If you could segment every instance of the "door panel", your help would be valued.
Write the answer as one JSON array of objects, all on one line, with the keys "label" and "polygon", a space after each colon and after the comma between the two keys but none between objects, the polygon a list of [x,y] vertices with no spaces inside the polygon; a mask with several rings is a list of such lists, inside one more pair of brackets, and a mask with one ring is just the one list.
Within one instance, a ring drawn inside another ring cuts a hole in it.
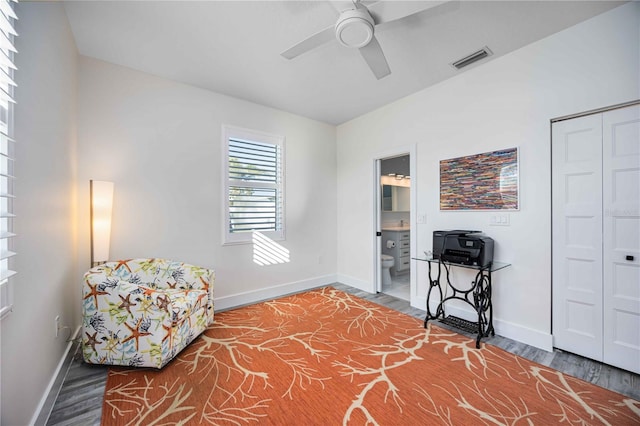
[{"label": "door panel", "polygon": [[553,217],[552,221],[553,235],[552,249],[553,257],[553,326],[554,346],[602,361],[602,167],[602,122],[600,116],[589,116],[576,119],[554,123],[552,139],[552,197]]},{"label": "door panel", "polygon": [[603,226],[604,243],[603,260],[604,283],[603,288],[604,323],[604,362],[635,372],[640,374],[640,105],[608,112],[603,115],[603,207],[604,211]]}]

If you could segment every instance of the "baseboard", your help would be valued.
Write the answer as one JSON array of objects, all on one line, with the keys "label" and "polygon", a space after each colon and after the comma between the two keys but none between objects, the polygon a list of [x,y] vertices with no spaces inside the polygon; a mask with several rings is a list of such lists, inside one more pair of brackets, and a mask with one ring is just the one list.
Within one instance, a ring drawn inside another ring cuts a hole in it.
[{"label": "baseboard", "polygon": [[45,391],[31,420],[28,424],[38,426],[46,424],[62,386],[65,377],[71,364],[73,354],[71,350],[74,345],[74,341],[80,333],[81,328],[79,325],[75,332],[71,338]]},{"label": "baseboard", "polygon": [[411,297],[411,301],[410,303],[412,307],[422,310],[426,312],[426,297],[420,296],[413,296]]},{"label": "baseboard", "polygon": [[[494,317],[493,321],[496,334],[550,352],[553,350],[553,339],[551,333],[546,333],[506,321]],[[453,315],[471,321],[477,321],[477,314],[470,309],[466,309],[449,304],[447,304],[447,315]],[[360,280],[339,274],[337,281],[364,291],[371,292],[371,284],[367,281]],[[415,308],[422,310],[426,310],[426,297],[413,295],[410,305]],[[437,303],[431,303],[432,314],[437,308]]]},{"label": "baseboard", "polygon": [[315,288],[332,284],[336,282],[336,275],[332,274],[330,275],[322,276],[290,283],[283,284],[253,291],[245,292],[217,298],[214,297],[215,307],[216,310],[224,310],[275,298],[290,294],[308,290]]},{"label": "baseboard", "polygon": [[[553,349],[552,335],[520,325],[499,319],[494,317],[493,323],[496,334],[546,351],[551,352]],[[446,310],[446,315],[451,315],[471,321],[477,321],[477,314],[470,309],[465,309],[457,306],[447,305]]]},{"label": "baseboard", "polygon": [[362,280],[342,274],[337,274],[337,282],[356,288],[360,290],[365,291],[370,293],[374,292],[374,290],[371,281]]},{"label": "baseboard", "polygon": [[516,324],[498,319],[494,319],[494,327],[496,331],[496,334],[530,345],[549,352],[553,352],[553,338],[552,334],[546,333]]}]

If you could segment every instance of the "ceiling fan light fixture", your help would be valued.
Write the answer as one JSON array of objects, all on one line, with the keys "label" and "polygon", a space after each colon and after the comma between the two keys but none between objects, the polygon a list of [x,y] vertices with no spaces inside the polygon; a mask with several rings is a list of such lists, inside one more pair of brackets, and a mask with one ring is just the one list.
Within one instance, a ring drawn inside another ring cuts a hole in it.
[{"label": "ceiling fan light fixture", "polygon": [[365,2],[371,6],[363,4],[364,0],[332,0],[335,10],[340,12],[335,23],[308,37],[281,53],[284,58],[292,59],[329,42],[336,40],[343,46],[358,50],[360,55],[373,74],[375,78],[379,80],[389,75],[391,71],[383,50],[375,34],[375,26],[399,20],[438,6],[447,2],[447,0],[422,2],[414,1],[391,1]]},{"label": "ceiling fan light fixture", "polygon": [[362,9],[346,10],[341,13],[338,21],[335,26],[336,38],[343,46],[353,48],[360,48],[367,45],[372,39],[374,34],[374,23],[373,19],[367,11]]}]

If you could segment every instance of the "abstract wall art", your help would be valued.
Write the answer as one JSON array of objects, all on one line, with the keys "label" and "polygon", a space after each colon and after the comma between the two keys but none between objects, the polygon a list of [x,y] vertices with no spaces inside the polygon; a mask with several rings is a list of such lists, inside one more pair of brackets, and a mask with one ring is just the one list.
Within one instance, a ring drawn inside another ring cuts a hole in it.
[{"label": "abstract wall art", "polygon": [[519,210],[519,172],[518,151],[517,147],[440,161],[440,209],[449,211],[456,210]]}]

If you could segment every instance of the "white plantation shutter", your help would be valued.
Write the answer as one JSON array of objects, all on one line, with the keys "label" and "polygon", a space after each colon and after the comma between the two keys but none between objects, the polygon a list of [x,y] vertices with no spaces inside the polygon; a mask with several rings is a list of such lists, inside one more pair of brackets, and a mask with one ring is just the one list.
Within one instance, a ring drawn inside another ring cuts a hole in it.
[{"label": "white plantation shutter", "polygon": [[248,130],[225,126],[223,132],[225,151],[224,157],[225,207],[225,243],[251,242],[253,232],[259,232],[273,239],[284,239],[284,197],[283,164],[284,138]]},{"label": "white plantation shutter", "polygon": [[11,136],[13,132],[13,92],[16,85],[13,78],[16,68],[13,62],[14,53],[17,52],[13,44],[13,40],[17,35],[13,27],[13,23],[17,18],[9,0],[0,0],[0,319],[11,311],[13,304],[9,278],[16,273],[11,269],[10,258],[16,254],[12,251],[13,223],[13,217],[14,157],[14,141]]}]

